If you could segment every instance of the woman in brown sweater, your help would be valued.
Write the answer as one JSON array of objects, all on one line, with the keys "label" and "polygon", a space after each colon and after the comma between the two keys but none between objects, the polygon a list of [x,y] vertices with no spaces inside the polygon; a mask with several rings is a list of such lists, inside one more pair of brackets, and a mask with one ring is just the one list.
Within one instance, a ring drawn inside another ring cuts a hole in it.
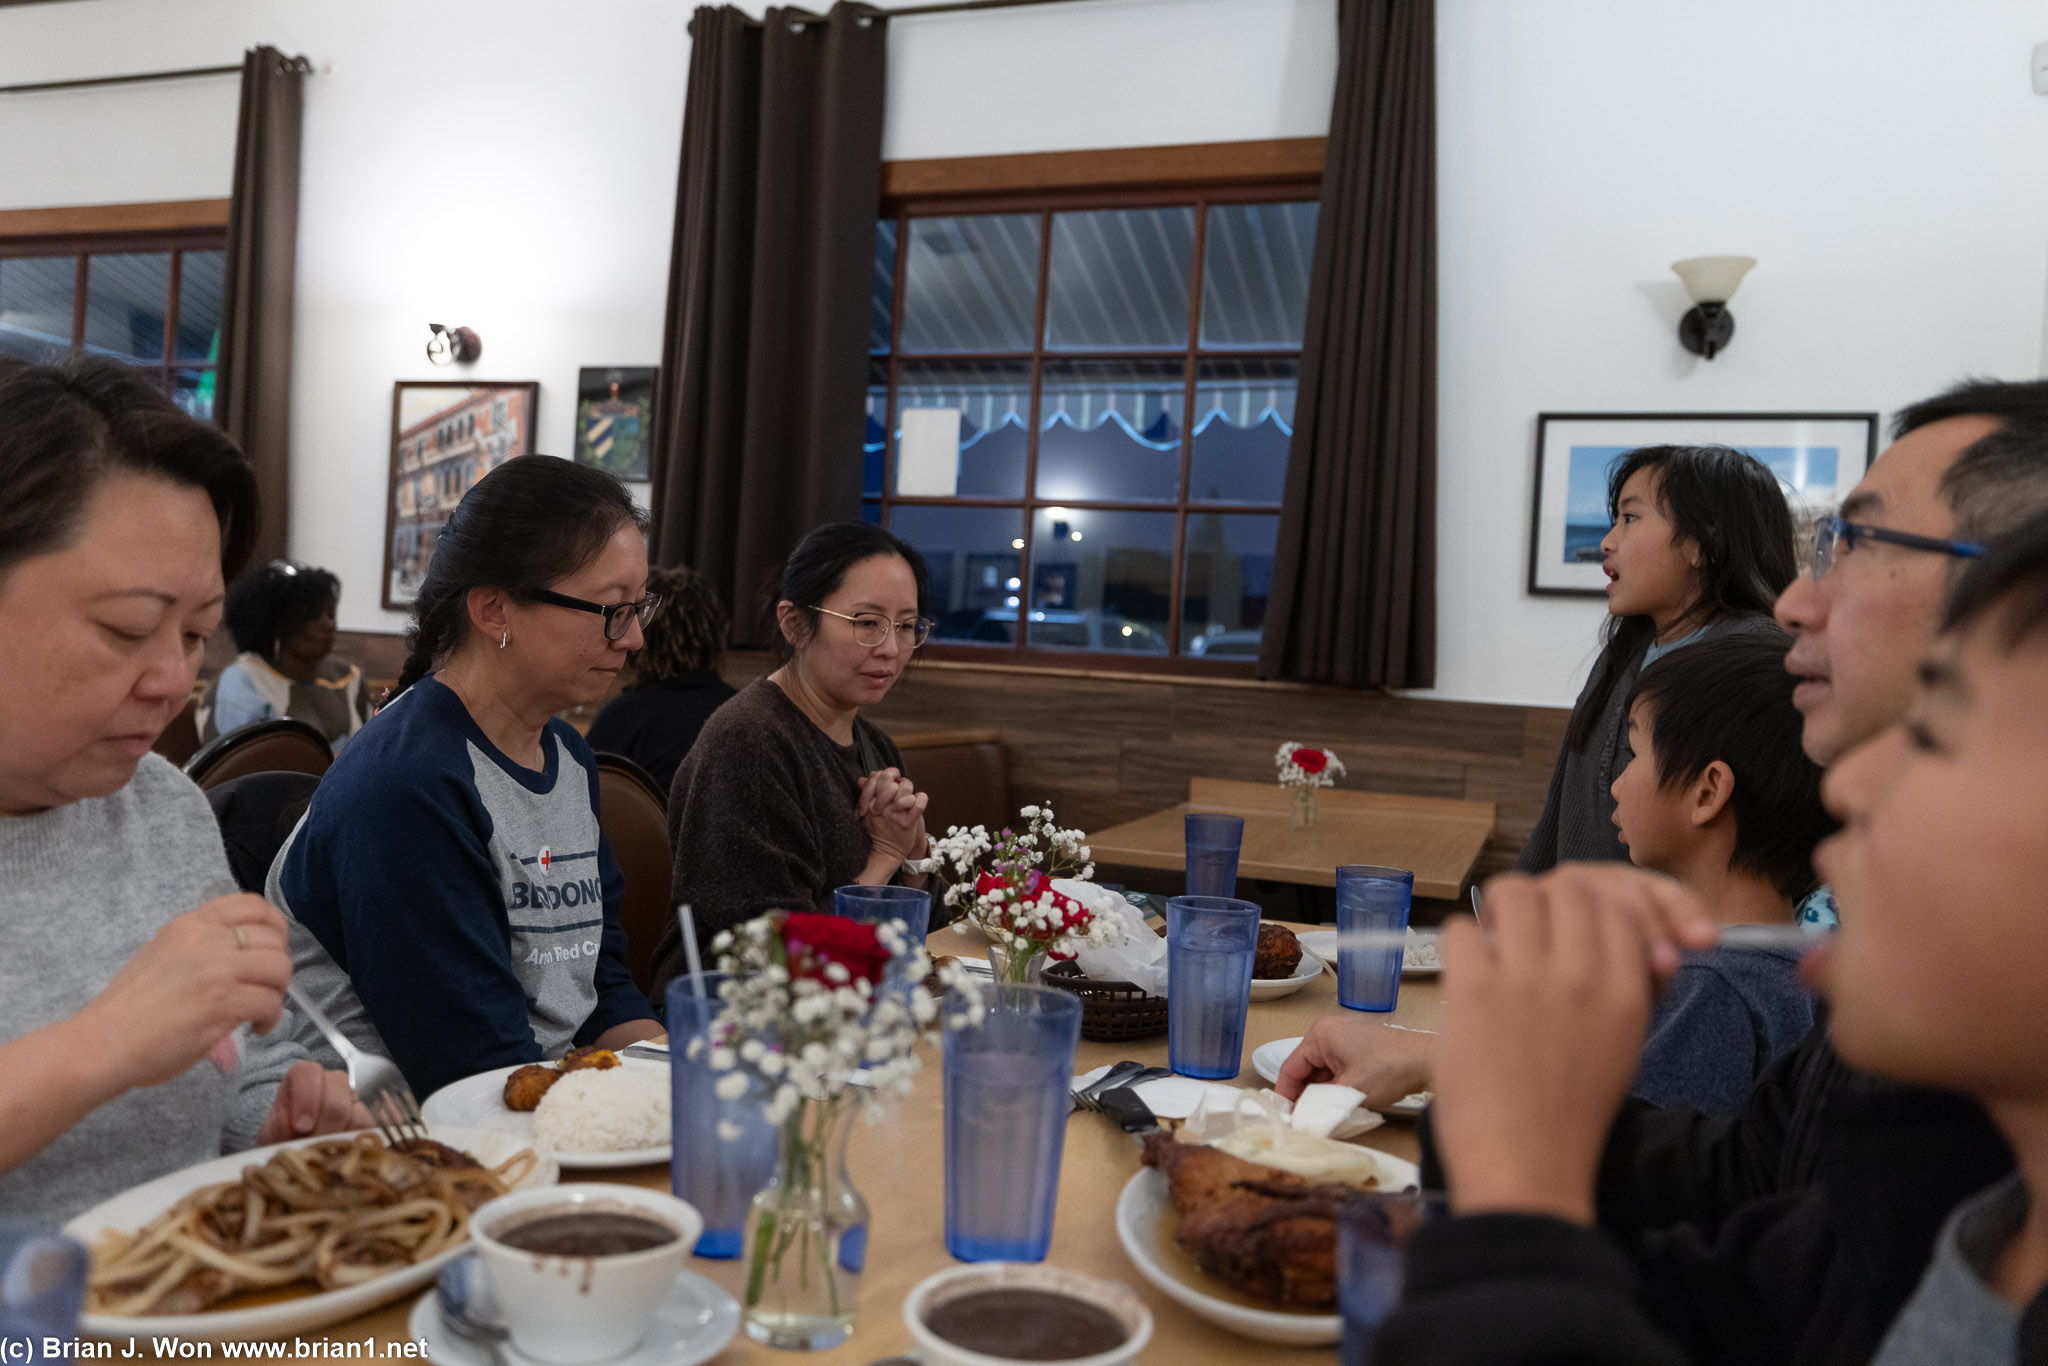
[{"label": "woman in brown sweater", "polygon": [[[830,912],[834,888],[852,883],[923,885],[923,876],[903,871],[903,863],[926,856],[925,796],[901,771],[901,756],[887,736],[859,713],[883,701],[929,632],[926,565],[919,551],[879,526],[855,522],[822,525],[804,538],[781,569],[776,610],[780,666],[715,711],[675,776],[669,807],[675,901],[691,905],[705,962],[716,933],[774,909]],[[661,1000],[667,980],[686,969],[679,928],[672,924],[659,947],[655,1000]]]}]

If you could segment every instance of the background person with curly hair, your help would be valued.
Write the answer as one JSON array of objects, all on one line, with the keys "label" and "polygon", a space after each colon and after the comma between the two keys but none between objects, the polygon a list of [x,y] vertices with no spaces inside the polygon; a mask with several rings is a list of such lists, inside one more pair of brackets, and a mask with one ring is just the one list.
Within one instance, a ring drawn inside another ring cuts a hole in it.
[{"label": "background person with curly hair", "polygon": [[229,588],[223,616],[240,653],[208,687],[197,716],[203,741],[256,722],[286,715],[306,722],[322,733],[337,753],[370,716],[370,702],[360,668],[333,654],[340,581],[326,569],[275,559],[248,571]]},{"label": "background person with curly hair", "polygon": [[593,750],[629,757],[646,769],[665,793],[670,788],[676,770],[693,745],[708,718],[736,691],[718,673],[727,638],[728,614],[711,581],[691,568],[651,568],[647,592],[661,596],[661,603],[643,629],[646,644],[630,657],[628,688],[604,707],[586,736]]}]

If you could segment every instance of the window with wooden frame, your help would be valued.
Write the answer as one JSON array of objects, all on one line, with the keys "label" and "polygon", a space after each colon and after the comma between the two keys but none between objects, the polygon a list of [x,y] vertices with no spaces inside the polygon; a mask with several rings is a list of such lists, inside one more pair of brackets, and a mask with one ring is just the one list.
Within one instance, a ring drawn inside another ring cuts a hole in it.
[{"label": "window with wooden frame", "polygon": [[212,421],[224,281],[225,201],[200,201],[193,205],[126,205],[0,214],[0,354],[38,360],[77,350],[111,357],[149,371],[183,409]]},{"label": "window with wooden frame", "polygon": [[1164,177],[1180,183],[1104,183],[1121,157],[1224,151],[1190,148],[1083,154],[1086,187],[900,195],[886,202],[878,232],[864,491],[866,513],[920,548],[931,566],[934,631],[927,650],[942,657],[1147,670],[1250,673],[1264,620],[1286,468],[1316,222],[1320,139],[1308,174],[1271,171],[1190,179],[1205,158],[1180,157]]}]

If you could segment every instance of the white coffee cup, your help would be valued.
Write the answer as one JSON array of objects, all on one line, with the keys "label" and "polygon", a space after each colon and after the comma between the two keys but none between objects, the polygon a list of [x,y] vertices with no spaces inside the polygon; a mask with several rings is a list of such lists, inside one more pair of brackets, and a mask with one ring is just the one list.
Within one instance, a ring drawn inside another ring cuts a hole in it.
[{"label": "white coffee cup", "polygon": [[[645,1335],[657,1307],[673,1286],[704,1226],[696,1208],[665,1193],[614,1184],[571,1183],[517,1192],[486,1203],[472,1215],[472,1234],[485,1273],[516,1348],[529,1357],[548,1362],[581,1363],[617,1357],[633,1349]],[[594,1256],[544,1254],[504,1244],[498,1236],[551,1215],[583,1212],[619,1213],[647,1218],[676,1234],[670,1241],[635,1252]]]},{"label": "white coffee cup", "polygon": [[1056,1366],[1116,1366],[1134,1360],[1153,1336],[1154,1320],[1148,1308],[1128,1286],[1048,1264],[987,1262],[951,1268],[932,1275],[914,1287],[904,1302],[903,1315],[925,1366],[1011,1366],[1014,1360],[969,1350],[936,1335],[924,1321],[929,1311],[958,1297],[989,1289],[1032,1289],[1061,1294],[1106,1310],[1126,1331],[1125,1341],[1107,1352],[1061,1362]]}]

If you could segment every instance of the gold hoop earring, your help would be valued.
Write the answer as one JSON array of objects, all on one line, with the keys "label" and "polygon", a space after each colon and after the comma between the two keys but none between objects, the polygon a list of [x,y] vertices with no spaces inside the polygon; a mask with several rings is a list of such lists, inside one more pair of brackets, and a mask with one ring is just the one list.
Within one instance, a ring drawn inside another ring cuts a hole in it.
[{"label": "gold hoop earring", "polygon": [[506,648],[509,642],[509,629],[501,630],[501,638],[499,648],[502,652]]}]

